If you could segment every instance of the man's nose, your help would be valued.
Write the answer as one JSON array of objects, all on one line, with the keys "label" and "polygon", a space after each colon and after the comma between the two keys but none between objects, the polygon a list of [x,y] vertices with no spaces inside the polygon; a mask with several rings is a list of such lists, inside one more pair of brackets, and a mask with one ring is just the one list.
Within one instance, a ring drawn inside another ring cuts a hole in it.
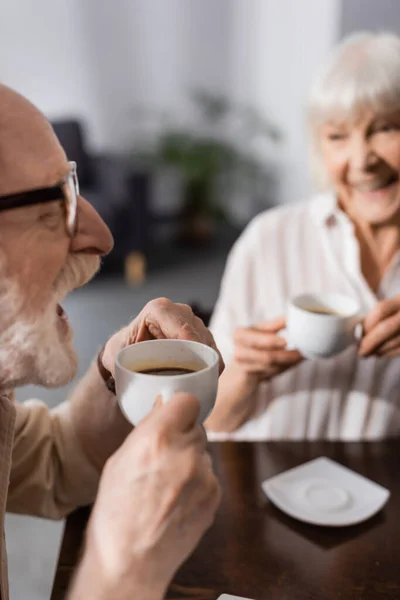
[{"label": "man's nose", "polygon": [[77,230],[71,242],[71,252],[84,252],[101,255],[107,255],[112,249],[114,244],[112,235],[109,229],[92,205],[87,201],[83,197],[79,196],[77,210]]}]

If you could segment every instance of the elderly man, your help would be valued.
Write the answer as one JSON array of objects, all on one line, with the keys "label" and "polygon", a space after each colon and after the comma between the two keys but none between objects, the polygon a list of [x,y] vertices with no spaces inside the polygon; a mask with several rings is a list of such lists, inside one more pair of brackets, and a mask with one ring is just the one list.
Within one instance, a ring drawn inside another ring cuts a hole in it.
[{"label": "elderly man", "polygon": [[[12,391],[16,386],[33,383],[49,387],[64,385],[75,376],[77,360],[71,342],[71,329],[60,303],[68,292],[86,283],[98,269],[100,257],[112,248],[112,237],[97,213],[79,194],[74,164],[68,162],[50,126],[39,111],[24,98],[4,86],[0,86],[0,387],[0,512],[3,529],[5,510],[59,519],[77,506],[92,502],[98,492],[88,529],[83,557],[70,593],[70,599],[161,600],[172,575],[193,549],[213,518],[219,499],[219,489],[206,451],[204,431],[196,423],[199,402],[191,396],[178,395],[167,404],[157,408],[133,433],[121,414],[109,385],[116,352],[127,344],[156,337],[191,339],[214,345],[211,334],[186,306],[161,299],[150,302],[133,322],[112,337],[67,401],[51,412],[42,402],[31,401],[21,405],[12,403]],[[1,600],[8,599],[5,543],[1,547]]]}]

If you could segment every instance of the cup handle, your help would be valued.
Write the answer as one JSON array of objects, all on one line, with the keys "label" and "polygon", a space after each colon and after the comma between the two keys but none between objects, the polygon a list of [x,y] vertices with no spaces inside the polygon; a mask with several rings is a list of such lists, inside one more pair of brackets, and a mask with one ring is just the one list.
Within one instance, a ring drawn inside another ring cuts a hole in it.
[{"label": "cup handle", "polygon": [[161,397],[162,404],[164,404],[170,400],[174,394],[175,392],[170,389],[166,388],[164,388],[161,392],[159,396]]},{"label": "cup handle", "polygon": [[364,313],[357,317],[357,318],[356,322],[354,326],[354,337],[357,342],[361,342],[361,340],[364,334],[363,324],[364,318],[365,320],[366,313]]},{"label": "cup handle", "polygon": [[282,329],[278,332],[279,336],[283,338],[287,343],[285,350],[296,350],[296,349],[293,344],[290,343],[289,337],[289,333],[287,329],[285,328],[283,329]]}]

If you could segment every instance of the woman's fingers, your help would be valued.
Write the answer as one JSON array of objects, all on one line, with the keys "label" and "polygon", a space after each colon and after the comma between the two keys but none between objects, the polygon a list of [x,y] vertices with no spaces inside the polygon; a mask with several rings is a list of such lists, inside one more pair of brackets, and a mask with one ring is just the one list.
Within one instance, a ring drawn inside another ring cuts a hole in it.
[{"label": "woman's fingers", "polygon": [[252,365],[252,370],[258,371],[265,370],[273,366],[284,367],[288,367],[296,364],[302,360],[302,357],[298,351],[293,350],[289,351],[283,350],[272,350],[264,351],[257,348],[250,348],[242,346],[237,348],[235,354],[235,360],[240,363],[244,363]]},{"label": "woman's fingers", "polygon": [[364,336],[360,343],[359,352],[360,356],[368,356],[377,351],[384,344],[392,339],[400,333],[400,313],[396,313],[380,322]]},{"label": "woman's fingers", "polygon": [[398,313],[400,309],[399,300],[397,296],[393,298],[380,302],[367,314],[363,322],[363,328],[366,334],[370,332],[380,323],[384,321],[388,318]]},{"label": "woman's fingers", "polygon": [[268,351],[276,349],[284,349],[287,343],[285,339],[273,333],[262,331],[257,328],[242,328],[237,330],[234,335],[234,340],[236,345],[263,351]]},{"label": "woman's fingers", "polygon": [[377,349],[376,354],[381,357],[388,356],[395,356],[399,354],[400,350],[400,335],[395,336],[395,337],[383,344]]},{"label": "woman's fingers", "polygon": [[277,333],[281,330],[286,328],[286,317],[283,315],[269,321],[258,323],[255,327],[258,329],[266,332]]}]

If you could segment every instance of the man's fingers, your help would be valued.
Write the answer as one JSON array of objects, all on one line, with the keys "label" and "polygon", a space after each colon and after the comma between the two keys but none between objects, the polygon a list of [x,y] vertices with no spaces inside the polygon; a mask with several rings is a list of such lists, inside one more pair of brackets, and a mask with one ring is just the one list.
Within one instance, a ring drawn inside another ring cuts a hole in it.
[{"label": "man's fingers", "polygon": [[[213,472],[212,468],[204,465],[204,469],[199,472],[199,477],[186,486],[180,497],[180,504],[184,522],[186,526],[190,525],[192,532],[198,530],[198,536],[202,535],[205,529],[209,527],[212,523],[221,498],[221,493],[220,486]],[[207,455],[203,455],[205,460]]]},{"label": "man's fingers", "polygon": [[206,327],[201,319],[193,315],[193,324],[186,324],[183,326],[178,338],[189,341],[196,341],[204,344],[212,348],[217,352],[219,359],[219,374],[221,374],[225,367],[224,361],[220,352],[210,331]]},{"label": "man's fingers", "polygon": [[207,339],[206,337],[205,343],[215,350],[217,353],[219,357],[219,374],[221,375],[225,368],[225,364],[222,355],[219,350],[212,334],[208,329],[206,329]]},{"label": "man's fingers", "polygon": [[389,317],[397,313],[400,309],[399,301],[396,297],[379,303],[368,313],[363,322],[363,331],[367,334],[376,327],[379,322],[385,320]]},{"label": "man's fingers", "polygon": [[175,303],[166,298],[160,298],[151,302],[146,306],[147,312],[145,320],[148,327],[152,329],[156,332],[160,331],[162,336],[168,339],[181,339],[205,343],[207,329],[202,321],[194,315],[192,309],[187,304]]},{"label": "man's fingers", "polygon": [[154,419],[157,419],[161,427],[178,432],[186,432],[193,428],[197,421],[200,411],[200,404],[198,399],[194,396],[190,394],[181,392],[174,395],[169,401],[164,404],[156,411],[154,411]]},{"label": "man's fingers", "polygon": [[176,334],[176,339],[184,340],[189,341],[194,341],[200,343],[204,343],[204,335],[202,336],[198,329],[191,323],[186,322],[181,326],[179,330]]},{"label": "man's fingers", "polygon": [[154,404],[153,405],[153,409],[156,408],[161,407],[163,404],[162,396],[160,395],[158,395],[155,400]]},{"label": "man's fingers", "polygon": [[[189,306],[179,304],[175,304],[170,300],[166,298],[159,298],[149,302],[145,307],[139,317],[141,321],[140,329],[145,326],[152,337],[159,339],[176,339],[181,334],[181,330],[191,321],[190,317],[192,312]],[[194,331],[195,341],[199,341],[198,336]]]},{"label": "man's fingers", "polygon": [[136,337],[136,341],[143,341],[146,339],[177,339],[191,341],[206,344],[216,351],[219,357],[219,372],[222,373],[224,366],[224,362],[211,333],[200,318],[196,317],[191,308],[187,305],[178,303],[174,303],[166,298],[160,298],[148,303],[143,311],[142,320]]},{"label": "man's fingers", "polygon": [[136,432],[147,427],[153,432],[156,431],[162,432],[162,431],[182,433],[189,432],[196,424],[200,411],[200,401],[194,396],[188,393],[178,392],[167,402],[160,404],[159,406],[158,399],[155,401],[157,404],[150,413],[146,415],[135,429]]},{"label": "man's fingers", "polygon": [[207,435],[204,426],[201,424],[197,424],[191,429],[182,437],[182,443],[185,447],[189,445],[197,446],[198,451],[202,453],[206,451],[208,442]]}]

